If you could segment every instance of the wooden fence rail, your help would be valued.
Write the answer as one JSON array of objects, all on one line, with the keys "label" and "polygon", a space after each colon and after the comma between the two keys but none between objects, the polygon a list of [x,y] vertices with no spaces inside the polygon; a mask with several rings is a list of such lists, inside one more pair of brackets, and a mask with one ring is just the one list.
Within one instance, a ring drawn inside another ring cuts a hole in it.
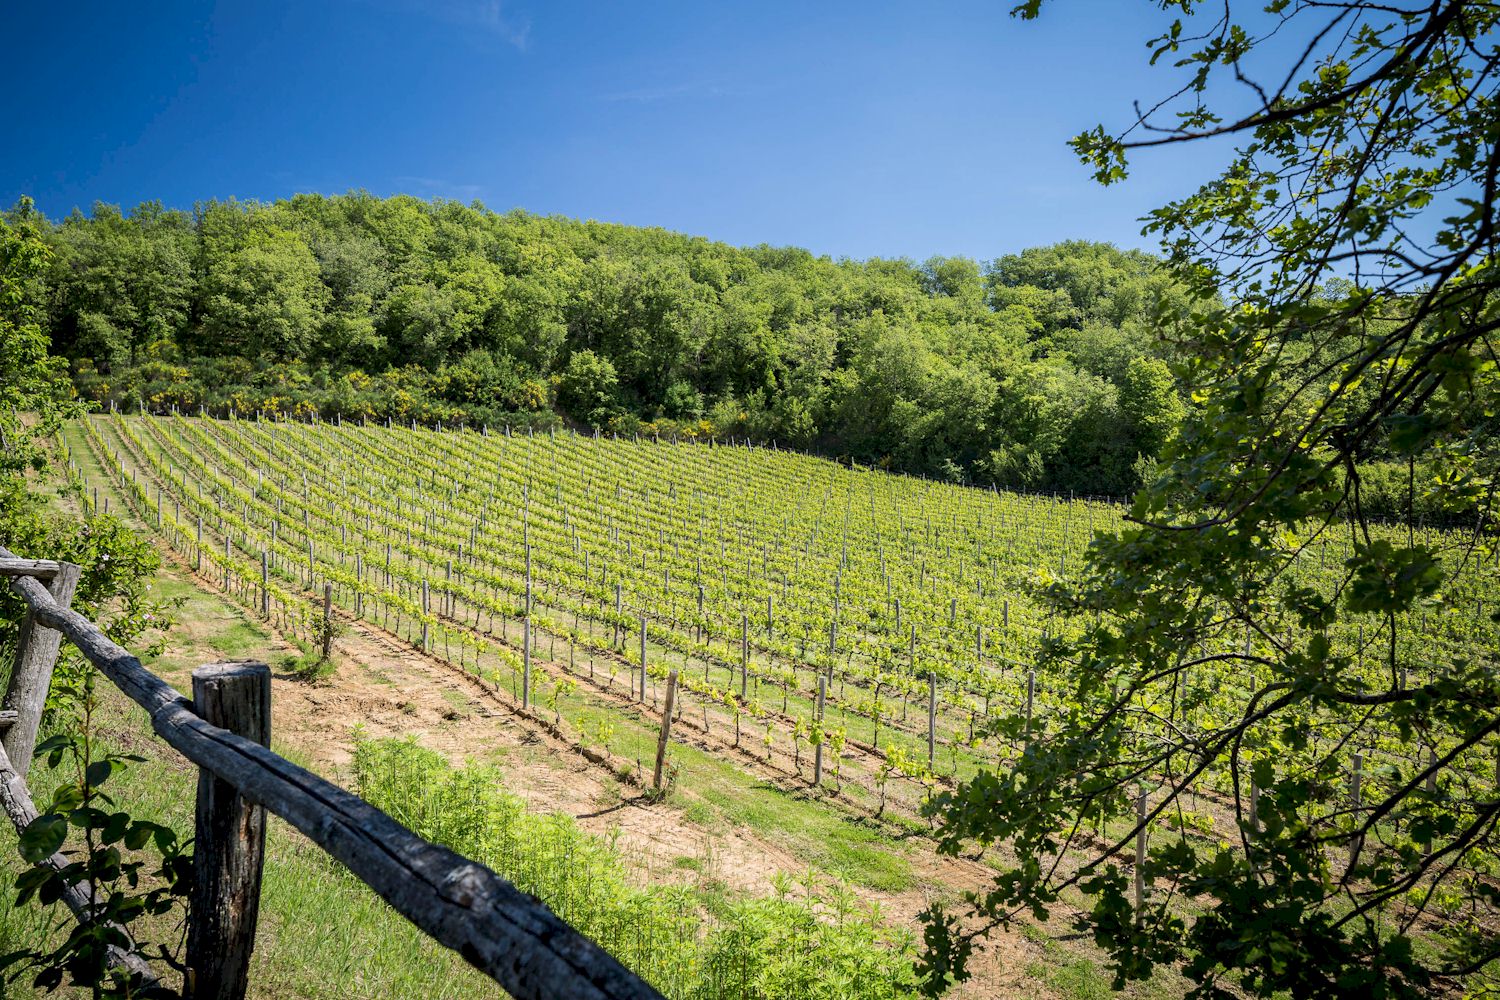
[{"label": "wooden fence rail", "polygon": [[[68,638],[106,678],[147,712],[155,733],[201,769],[197,834],[195,857],[197,891],[190,920],[187,988],[193,997],[243,998],[255,924],[264,822],[256,830],[255,806],[278,815],[335,858],[422,931],[457,952],[519,1000],[559,997],[628,1000],[661,997],[655,990],[536,900],[482,866],[417,836],[365,801],[269,750],[269,683],[262,666],[215,664],[194,672],[196,704],[149,671],[81,614],[68,608],[57,584],[78,572],[64,564],[22,560],[0,547],[0,573],[28,606],[21,648],[53,647],[39,684],[44,698],[57,648],[48,633]],[[16,692],[16,718],[5,733],[6,766],[0,769],[4,806],[19,797],[31,805],[10,737],[28,725],[33,742],[41,709],[33,670],[29,688]],[[198,897],[208,885],[219,886],[218,905],[206,907]],[[6,708],[20,679],[13,675]],[[203,714],[223,720],[228,728],[212,724]]]}]

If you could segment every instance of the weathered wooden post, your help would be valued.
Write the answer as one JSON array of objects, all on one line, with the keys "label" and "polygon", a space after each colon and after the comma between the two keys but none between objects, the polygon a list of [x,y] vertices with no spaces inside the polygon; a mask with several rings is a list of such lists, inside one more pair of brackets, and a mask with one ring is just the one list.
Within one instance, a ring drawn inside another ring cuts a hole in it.
[{"label": "weathered wooden post", "polygon": [[1260,827],[1258,808],[1260,793],[1257,779],[1252,777],[1250,786],[1249,805],[1249,823],[1251,837],[1258,835]]},{"label": "weathered wooden post", "polygon": [[224,555],[225,559],[223,571],[223,589],[226,594],[230,592],[231,580],[231,561],[232,557],[231,540],[230,535],[226,532],[224,539]]},{"label": "weathered wooden post", "polygon": [[[1435,750],[1429,746],[1426,757],[1428,773],[1425,780],[1425,790],[1429,798],[1435,798],[1437,794],[1437,771]],[[1423,842],[1424,857],[1430,858],[1433,852],[1433,842],[1430,837]]]},{"label": "weathered wooden post", "polygon": [[332,606],[332,586],[331,582],[325,582],[323,590],[323,617],[321,658],[325,662],[331,659],[333,639]]},{"label": "weathered wooden post", "polygon": [[424,577],[422,584],[422,606],[423,618],[421,634],[421,652],[427,653],[429,638],[429,625],[426,619],[430,608],[430,590],[428,580]]},{"label": "weathered wooden post", "polygon": [[525,586],[523,624],[523,643],[522,707],[530,708],[531,646],[531,609],[532,601],[531,548],[528,542],[525,546]]},{"label": "weathered wooden post", "polygon": [[620,647],[623,653],[624,638],[623,627],[621,622],[622,610],[622,593],[621,586],[618,582],[614,584],[615,606],[615,619],[613,632],[612,647]]},{"label": "weathered wooden post", "polygon": [[647,620],[644,611],[640,617],[640,685],[638,695],[638,701],[644,701],[647,683]]},{"label": "weathered wooden post", "polygon": [[1028,742],[1032,732],[1036,679],[1035,670],[1028,670],[1026,685],[1025,731]]},{"label": "weathered wooden post", "polygon": [[[824,716],[827,680],[826,675],[818,674],[818,689],[814,725],[820,730],[823,722]],[[813,784],[817,786],[821,783],[824,740],[820,731],[814,733],[817,739],[815,747]]]},{"label": "weathered wooden post", "polygon": [[270,616],[269,605],[270,597],[268,587],[268,574],[269,566],[267,550],[261,549],[261,580],[260,595],[261,615],[263,619],[269,620]]},{"label": "weathered wooden post", "polygon": [[[185,986],[191,1000],[241,1000],[246,994],[249,965],[255,939],[264,851],[265,809],[246,800],[234,786],[204,769],[200,769],[195,820],[194,878],[187,940]],[[208,723],[268,747],[270,743],[270,670],[264,662],[214,663],[198,668],[192,674],[194,711]]]},{"label": "weathered wooden post", "polygon": [[197,515],[196,522],[195,559],[194,572],[201,572],[202,566],[202,546],[203,520],[201,515]]},{"label": "weathered wooden post", "polygon": [[[32,760],[41,718],[62,639],[60,632],[39,625],[29,607],[21,622],[10,679],[0,708],[16,713],[15,720],[0,738],[0,742],[18,775],[25,778]],[[48,583],[48,590],[59,607],[65,608],[70,605],[81,575],[81,567],[70,563],[59,563],[57,572]]]},{"label": "weathered wooden post", "polygon": [[674,709],[675,694],[678,682],[678,671],[674,668],[669,671],[661,726],[655,760],[653,776],[653,791],[659,794],[662,789],[662,781],[665,758]]},{"label": "weathered wooden post", "polygon": [[741,656],[741,674],[740,697],[744,699],[747,693],[748,671],[748,614],[742,614]]},{"label": "weathered wooden post", "polygon": [[[1363,762],[1362,754],[1355,753],[1352,758],[1352,769],[1350,781],[1350,792],[1354,823],[1357,831],[1360,822],[1362,803],[1362,791],[1361,786]],[[1349,848],[1349,856],[1348,865],[1351,869],[1355,864],[1362,847],[1362,836],[1357,832],[1351,837]]]},{"label": "weathered wooden post", "polygon": [[927,738],[929,771],[933,771],[935,767],[935,739],[937,703],[936,698],[936,672],[928,672],[928,731]]},{"label": "weathered wooden post", "polygon": [[1147,794],[1143,789],[1137,797],[1136,808],[1138,827],[1136,842],[1134,879],[1135,913],[1137,925],[1142,921],[1144,914],[1144,900],[1145,886],[1143,866],[1146,858],[1147,832],[1146,826],[1147,810]]}]

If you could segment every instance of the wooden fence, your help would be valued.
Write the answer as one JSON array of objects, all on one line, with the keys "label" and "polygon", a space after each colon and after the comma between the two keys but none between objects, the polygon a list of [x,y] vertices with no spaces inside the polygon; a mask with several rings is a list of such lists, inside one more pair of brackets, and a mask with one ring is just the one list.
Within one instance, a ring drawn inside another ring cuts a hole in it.
[{"label": "wooden fence", "polygon": [[[79,567],[60,562],[20,559],[0,547],[0,575],[27,605],[10,681],[0,706],[0,803],[19,830],[37,816],[25,782],[54,665],[64,637],[127,696],[147,711],[154,732],[200,769],[195,818],[194,876],[185,959],[185,994],[198,1000],[243,998],[256,927],[267,811],[277,814],[337,860],[424,933],[457,952],[516,998],[571,998],[639,1000],[661,995],[535,899],[482,866],[417,836],[372,805],[270,751],[270,673],[261,663],[211,664],[194,670],[192,700],[175,690],[68,605],[78,581]],[[64,900],[79,921],[91,920],[91,899],[77,886]],[[137,957],[119,951],[116,962],[148,978],[151,971]],[[48,861],[56,868],[69,863],[60,853]]]}]

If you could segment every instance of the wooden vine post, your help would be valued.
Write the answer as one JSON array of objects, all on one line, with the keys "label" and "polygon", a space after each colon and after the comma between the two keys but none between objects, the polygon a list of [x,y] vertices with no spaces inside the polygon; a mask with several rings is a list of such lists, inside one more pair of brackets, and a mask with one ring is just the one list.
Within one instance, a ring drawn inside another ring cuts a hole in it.
[{"label": "wooden vine post", "polygon": [[1363,837],[1357,832],[1362,812],[1362,796],[1361,783],[1363,767],[1363,756],[1357,753],[1353,755],[1350,782],[1351,805],[1356,832],[1351,838],[1349,845],[1348,866],[1352,869],[1356,864],[1363,845]]},{"label": "wooden vine post", "polygon": [[[16,714],[0,741],[17,774],[23,778],[27,775],[32,760],[41,718],[62,638],[60,633],[39,623],[29,606],[21,622],[11,674],[0,708]],[[59,563],[46,588],[58,606],[64,608],[70,605],[81,575],[81,567],[68,563]]]},{"label": "wooden vine post", "polygon": [[531,560],[531,548],[528,541],[525,545],[525,592],[524,596],[523,635],[522,708],[530,708],[531,654],[531,615],[532,593]]},{"label": "wooden vine post", "polygon": [[430,590],[428,580],[424,577],[422,584],[422,598],[421,608],[422,612],[421,645],[421,652],[425,654],[429,649],[429,624],[427,618],[430,611]]},{"label": "wooden vine post", "polygon": [[[266,820],[264,807],[253,804],[233,785],[201,767],[195,816],[194,878],[187,942],[185,983],[187,995],[194,1000],[240,1000],[245,996],[251,953],[254,947],[263,863]],[[194,712],[204,721],[266,747],[270,744],[270,670],[264,662],[215,663],[195,669],[192,676]]]},{"label": "wooden vine post", "polygon": [[929,671],[928,676],[928,725],[927,742],[929,771],[933,771],[935,767],[936,720],[937,703],[936,696],[937,685],[935,672]]},{"label": "wooden vine post", "polygon": [[645,698],[647,683],[647,622],[646,615],[642,613],[640,619],[640,683],[637,700],[643,702]]},{"label": "wooden vine post", "polygon": [[1141,923],[1144,915],[1145,885],[1143,868],[1146,856],[1147,834],[1146,820],[1147,816],[1147,794],[1143,789],[1137,797],[1136,810],[1138,827],[1135,851],[1134,882],[1134,893],[1135,913],[1137,925]]},{"label": "wooden vine post", "polygon": [[261,617],[269,622],[270,617],[269,572],[269,558],[267,550],[263,548],[260,555],[261,586],[260,591]]},{"label": "wooden vine post", "polygon": [[742,619],[741,652],[741,673],[740,694],[741,700],[746,699],[748,678],[748,614],[743,614]]},{"label": "wooden vine post", "polygon": [[323,587],[322,634],[321,658],[325,663],[331,659],[333,642],[332,587],[331,582],[325,582]]},{"label": "wooden vine post", "polygon": [[[827,681],[826,675],[820,673],[818,677],[818,689],[814,725],[820,729],[824,719]],[[813,782],[815,786],[820,785],[822,773],[824,741],[819,731],[814,752],[814,773]]]},{"label": "wooden vine post", "polygon": [[678,670],[674,668],[669,671],[662,718],[653,772],[653,793],[661,793],[664,766],[674,708],[675,697],[678,680]]},{"label": "wooden vine post", "polygon": [[1026,681],[1025,706],[1025,733],[1028,743],[1032,733],[1036,678],[1035,669],[1028,671]]}]

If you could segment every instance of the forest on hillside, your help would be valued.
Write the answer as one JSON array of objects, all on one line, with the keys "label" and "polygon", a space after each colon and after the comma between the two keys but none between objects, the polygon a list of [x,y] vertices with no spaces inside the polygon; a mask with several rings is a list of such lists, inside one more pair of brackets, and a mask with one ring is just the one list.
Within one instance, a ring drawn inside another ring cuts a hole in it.
[{"label": "forest on hillside", "polygon": [[124,409],[197,409],[474,424],[548,425],[559,420],[625,433],[747,437],[960,483],[1120,496],[1133,490],[1184,412],[1153,317],[1181,305],[1181,295],[1150,255],[1098,243],[1066,242],[981,263],[968,258],[836,260],[793,248],[740,248],[662,230],[486,210],[483,206],[356,193],[300,196],[268,203],[210,200],[186,213],[149,202],[127,212],[106,204],[50,222],[23,199],[4,218],[37,230],[52,248],[50,264],[28,293],[82,397]]}]

